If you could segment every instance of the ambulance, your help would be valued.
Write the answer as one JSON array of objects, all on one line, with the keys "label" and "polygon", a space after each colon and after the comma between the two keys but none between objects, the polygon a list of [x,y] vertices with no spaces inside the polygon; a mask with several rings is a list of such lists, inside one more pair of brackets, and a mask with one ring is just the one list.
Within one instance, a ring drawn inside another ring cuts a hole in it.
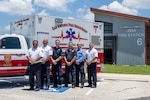
[{"label": "ambulance", "polygon": [[[64,18],[47,16],[38,15],[34,15],[29,17],[11,22],[10,25],[10,34],[6,34],[0,35],[0,76],[10,76],[23,75],[27,72],[28,62],[25,56],[26,53],[31,46],[32,48],[32,41],[34,40],[38,40],[39,42],[39,46],[43,45],[42,44],[43,39],[46,38],[49,40],[49,45],[53,47],[54,45],[55,47],[55,39],[59,39],[61,44],[60,44],[63,49],[67,49],[67,44],[70,40],[74,43],[74,47],[77,48],[76,44],[80,41],[83,45],[83,49],[87,50],[89,46],[89,43],[92,42],[95,44],[95,47],[98,51],[98,57],[97,72],[100,72],[104,62],[104,51],[103,47],[104,35],[104,27],[103,23],[99,22],[89,22],[80,20],[68,19]],[[65,71],[65,64],[63,60],[62,65],[62,69],[64,73]]]}]

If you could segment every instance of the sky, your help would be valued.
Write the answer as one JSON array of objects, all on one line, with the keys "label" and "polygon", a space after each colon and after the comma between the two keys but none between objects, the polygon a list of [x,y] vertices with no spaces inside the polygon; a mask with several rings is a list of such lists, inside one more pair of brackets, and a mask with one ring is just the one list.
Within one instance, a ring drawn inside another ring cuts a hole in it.
[{"label": "sky", "polygon": [[9,33],[10,33],[10,22],[36,14],[50,16],[55,16],[68,18],[73,19],[77,19],[90,21],[94,21],[94,15],[90,10],[91,7],[94,8],[112,11],[129,14],[146,17],[150,18],[150,0],[0,0],[0,34]]}]

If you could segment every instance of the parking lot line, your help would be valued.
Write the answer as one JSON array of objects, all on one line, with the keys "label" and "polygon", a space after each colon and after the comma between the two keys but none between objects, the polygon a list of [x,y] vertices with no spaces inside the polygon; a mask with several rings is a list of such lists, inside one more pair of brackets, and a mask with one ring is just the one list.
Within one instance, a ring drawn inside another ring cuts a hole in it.
[{"label": "parking lot line", "polygon": [[[90,95],[92,93],[94,89],[93,88],[91,89],[87,92],[86,93],[85,95]],[[100,83],[101,82],[97,82],[97,87]]]},{"label": "parking lot line", "polygon": [[94,89],[90,89],[85,95],[90,95]]}]

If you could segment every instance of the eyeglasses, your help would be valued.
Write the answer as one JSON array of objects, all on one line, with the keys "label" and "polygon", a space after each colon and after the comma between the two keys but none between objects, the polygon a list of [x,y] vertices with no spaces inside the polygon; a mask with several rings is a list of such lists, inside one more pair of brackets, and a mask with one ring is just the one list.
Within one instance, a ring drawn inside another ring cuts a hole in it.
[{"label": "eyeglasses", "polygon": [[32,44],[35,45],[39,45],[36,43]]}]

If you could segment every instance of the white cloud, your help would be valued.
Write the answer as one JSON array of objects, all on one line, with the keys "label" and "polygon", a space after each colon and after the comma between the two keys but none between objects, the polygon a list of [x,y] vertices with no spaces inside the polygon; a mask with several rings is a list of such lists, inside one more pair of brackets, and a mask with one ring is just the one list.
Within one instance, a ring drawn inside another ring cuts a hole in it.
[{"label": "white cloud", "polygon": [[0,12],[2,12],[15,15],[15,14],[20,15],[28,15],[32,13],[32,11],[33,13],[35,9],[33,8],[32,4],[32,0],[3,0],[1,1],[0,2]]},{"label": "white cloud", "polygon": [[136,9],[132,8],[126,6],[121,3],[119,3],[118,1],[114,1],[108,5],[104,5],[98,8],[101,9],[108,10],[122,13],[130,14],[134,15],[138,15],[138,11]]},{"label": "white cloud", "polygon": [[70,17],[67,18],[70,19],[74,19],[76,18]]},{"label": "white cloud", "polygon": [[38,15],[49,16],[49,15],[46,11],[45,9],[40,12],[36,14]]},{"label": "white cloud", "polygon": [[54,9],[60,11],[64,11],[65,12],[70,11],[68,7],[68,4],[75,2],[75,0],[34,0],[34,4],[40,6],[44,8]]},{"label": "white cloud", "polygon": [[82,7],[86,8],[89,6],[85,5]]},{"label": "white cloud", "polygon": [[4,27],[4,30],[9,31],[10,31],[10,25],[8,25]]},{"label": "white cloud", "polygon": [[8,25],[6,26],[2,27],[4,26],[0,26],[0,34],[10,33],[10,25]]},{"label": "white cloud", "polygon": [[83,20],[84,19],[88,21],[94,21],[94,15],[90,10],[89,8],[87,11],[87,13],[83,16]]},{"label": "white cloud", "polygon": [[150,9],[150,0],[123,0],[122,4],[128,7],[139,9]]},{"label": "white cloud", "polygon": [[0,27],[0,34],[3,34],[3,30],[1,26]]},{"label": "white cloud", "polygon": [[[134,15],[138,15],[139,14],[138,9],[150,9],[150,0],[123,0],[120,4],[119,2],[115,0],[116,1],[114,1],[107,5],[103,5],[100,7],[98,8],[100,9],[112,11],[123,13]],[[77,9],[77,18],[83,19],[87,20],[92,21],[94,20],[94,16],[93,13],[90,12],[88,8],[88,10],[84,10],[87,9],[86,6],[86,5],[82,8]]]},{"label": "white cloud", "polygon": [[77,8],[77,13],[81,13],[85,12],[85,9],[81,8],[79,8],[78,10]]},{"label": "white cloud", "polygon": [[84,8],[81,8],[77,9],[77,17],[76,15],[77,18],[89,21],[94,21],[94,14],[89,10],[91,9],[87,9],[84,5]]}]

